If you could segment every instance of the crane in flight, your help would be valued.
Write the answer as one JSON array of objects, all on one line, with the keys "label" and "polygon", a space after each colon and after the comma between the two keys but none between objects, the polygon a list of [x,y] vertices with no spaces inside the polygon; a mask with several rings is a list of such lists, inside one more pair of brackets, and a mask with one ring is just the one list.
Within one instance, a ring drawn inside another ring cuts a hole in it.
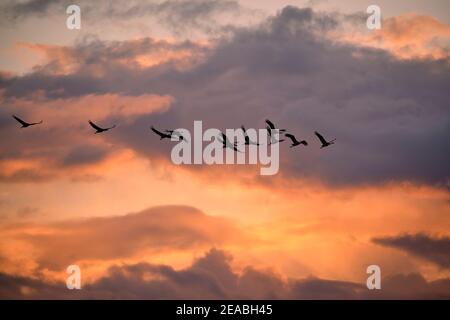
[{"label": "crane in flight", "polygon": [[315,134],[318,138],[322,144],[321,147],[321,149],[325,147],[329,146],[335,143],[336,139],[335,139],[328,141],[322,136],[319,132],[315,131]]},{"label": "crane in flight", "polygon": [[14,115],[12,117],[22,125],[21,128],[25,128],[36,125],[42,124],[43,123],[42,119],[40,122],[29,123],[25,121]]},{"label": "crane in flight", "polygon": [[232,144],[224,133],[221,133],[221,135],[217,137],[219,141],[223,144],[223,148],[229,148],[237,152],[241,152],[237,147],[237,142],[236,142],[233,144]]},{"label": "crane in flight", "polygon": [[168,135],[169,133],[171,138],[174,137],[178,137],[178,140],[181,141],[183,140],[187,142],[189,141],[179,132],[175,130],[165,130],[164,132],[168,133]]},{"label": "crane in flight", "polygon": [[[271,130],[275,130],[276,128],[274,124],[268,119],[265,120],[265,121],[268,126],[268,128],[269,126]],[[280,133],[284,132],[287,130],[285,129],[278,129]]]},{"label": "crane in flight", "polygon": [[269,145],[274,144],[285,141],[284,139],[277,139],[275,136],[273,130],[278,131],[279,134],[280,132],[280,130],[278,129],[273,129],[269,126],[266,127],[269,136],[270,138]]},{"label": "crane in flight", "polygon": [[100,133],[105,132],[116,127],[116,125],[111,126],[113,127],[106,128],[102,128],[97,125],[90,120],[88,122],[91,126],[93,128],[96,130],[95,134],[96,134]]},{"label": "crane in flight", "polygon": [[259,146],[260,144],[256,142],[251,140],[248,135],[244,126],[241,126],[242,131],[243,130],[245,142],[245,145],[254,145]]},{"label": "crane in flight", "polygon": [[307,146],[308,144],[306,140],[304,140],[298,141],[294,135],[287,133],[284,135],[290,139],[291,139],[292,143],[290,147],[291,148],[303,144],[301,145]]},{"label": "crane in flight", "polygon": [[160,140],[161,140],[166,138],[171,139],[171,134],[166,132],[166,133],[160,131],[156,129],[152,126],[150,127],[153,132],[159,136],[160,136]]}]

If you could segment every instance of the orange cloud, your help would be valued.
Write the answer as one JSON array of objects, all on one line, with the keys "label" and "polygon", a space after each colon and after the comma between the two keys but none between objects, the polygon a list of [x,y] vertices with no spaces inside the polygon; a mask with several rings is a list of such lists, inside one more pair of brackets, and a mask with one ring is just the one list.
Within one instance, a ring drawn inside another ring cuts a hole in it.
[{"label": "orange cloud", "polygon": [[412,13],[383,19],[381,30],[358,32],[345,33],[341,38],[352,43],[384,49],[389,51],[397,57],[403,59],[423,58],[442,59],[448,59],[450,56],[450,26],[441,22],[434,17]]},{"label": "orange cloud", "polygon": [[[40,63],[32,68],[51,75],[68,75],[76,72],[82,69],[95,77],[103,76],[105,72],[105,63],[131,68],[143,69],[156,66],[161,64],[170,63],[177,69],[182,70],[189,68],[202,59],[207,51],[211,46],[209,42],[205,41],[187,42],[179,42],[169,39],[157,39],[143,38],[117,42],[102,43],[100,48],[94,48],[99,44],[93,43],[72,47],[57,45],[42,44],[21,42],[16,44],[16,50],[23,55],[23,49],[30,50],[35,53],[40,57]],[[104,52],[100,54],[92,57],[92,51],[105,50],[109,52],[107,56],[103,56]],[[106,48],[102,46],[110,46]],[[90,48],[91,45],[94,49]]]},{"label": "orange cloud", "polygon": [[96,95],[92,94],[79,97],[54,99],[50,100],[37,96],[32,100],[21,98],[0,99],[4,103],[8,106],[10,114],[15,114],[27,119],[37,119],[44,120],[44,125],[35,129],[39,132],[14,128],[15,123],[11,122],[11,130],[1,144],[10,151],[9,156],[0,159],[0,181],[7,182],[46,181],[59,175],[64,171],[68,176],[78,180],[100,176],[100,169],[107,170],[113,164],[132,157],[134,153],[127,148],[116,147],[100,137],[89,134],[92,130],[87,123],[89,119],[104,126],[115,124],[119,127],[127,124],[141,116],[166,111],[174,101],[173,97],[148,94],[134,96],[115,94]]},{"label": "orange cloud", "polygon": [[0,273],[0,298],[13,299],[303,299],[445,299],[449,298],[450,283],[448,277],[428,282],[420,273],[397,273],[391,276],[382,276],[383,290],[367,290],[365,283],[313,277],[284,279],[275,273],[248,266],[241,272],[236,272],[232,266],[232,254],[213,248],[184,268],[176,269],[166,264],[138,263],[114,265],[98,280],[82,285],[82,290],[67,290],[62,276],[54,281],[48,281],[42,278],[33,278]]},{"label": "orange cloud", "polygon": [[[244,233],[236,228],[232,222],[224,218],[207,216],[195,208],[185,206],[164,206],[122,216],[60,222],[43,225],[35,224],[2,225],[2,244],[0,252],[2,262],[1,271],[10,273],[27,274],[57,274],[71,264],[81,264],[95,270],[100,266],[104,269],[113,262],[123,260],[134,261],[145,261],[145,256],[154,259],[158,256],[166,257],[166,261],[176,253],[198,249],[204,249],[212,246],[239,241],[245,241]],[[16,249],[22,253],[18,255],[10,254]]]},{"label": "orange cloud", "polygon": [[72,125],[81,121],[85,122],[89,119],[96,119],[101,120],[110,117],[121,117],[125,120],[133,119],[138,116],[167,110],[174,100],[172,97],[146,94],[135,96],[115,94],[90,94],[79,97],[53,99],[49,100],[38,97],[34,100],[15,98],[8,99],[8,103],[14,106],[15,112],[29,114],[30,117],[42,118],[46,118],[46,125],[53,127]]},{"label": "orange cloud", "polygon": [[[425,232],[444,235],[448,234],[449,221],[445,214],[449,210],[448,193],[444,190],[412,185],[389,185],[381,187],[351,188],[344,190],[334,190],[320,186],[306,185],[300,188],[280,189],[220,182],[208,184],[208,190],[198,193],[204,183],[177,171],[171,181],[154,179],[142,172],[128,176],[129,180],[116,176],[120,183],[120,193],[112,191],[119,185],[100,182],[92,190],[96,194],[89,197],[79,194],[86,202],[75,207],[81,215],[92,216],[92,212],[114,211],[118,207],[129,207],[136,203],[185,203],[191,206],[200,205],[205,212],[212,212],[214,216],[204,215],[192,209],[173,206],[145,211],[138,214],[51,223],[6,227],[2,230],[4,249],[3,261],[12,260],[2,269],[12,273],[12,266],[26,265],[27,274],[45,273],[50,277],[60,273],[64,265],[75,261],[81,265],[89,277],[95,279],[104,274],[105,270],[114,263],[137,263],[147,261],[169,264],[175,267],[184,267],[197,255],[212,246],[228,250],[234,255],[233,268],[240,271],[247,265],[274,271],[285,277],[304,277],[310,275],[327,278],[363,281],[365,275],[365,265],[380,264],[385,275],[401,272],[418,272],[432,280],[449,274],[430,262],[405,255],[400,251],[374,244],[371,239],[378,236]],[[21,247],[23,262],[14,260],[14,255],[6,254]],[[73,197],[65,194],[68,202]],[[62,207],[59,216],[65,211]]]}]

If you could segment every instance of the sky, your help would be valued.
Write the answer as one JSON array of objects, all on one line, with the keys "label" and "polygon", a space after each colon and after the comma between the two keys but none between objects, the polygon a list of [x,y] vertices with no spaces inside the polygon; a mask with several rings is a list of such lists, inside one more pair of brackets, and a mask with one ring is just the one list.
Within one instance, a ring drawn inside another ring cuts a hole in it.
[{"label": "sky", "polygon": [[[81,30],[69,30],[66,25],[68,1],[52,0],[2,1],[0,16],[0,299],[440,299],[450,299],[450,108],[450,10],[448,1],[346,1],[204,0],[76,1],[81,9]],[[173,142],[161,139],[150,131],[150,125],[160,129],[192,128],[194,120],[202,120],[204,128],[265,128],[267,118],[309,144],[290,149],[287,141],[280,144],[280,167],[277,175],[261,176],[257,165],[174,165],[170,158]],[[383,13],[381,30],[368,30],[366,7],[376,3]],[[75,264],[81,268],[82,290],[66,289],[67,267]],[[368,265],[380,266],[382,290],[367,290]],[[321,149],[315,131],[337,140],[334,145]],[[95,135],[87,120],[116,128]],[[11,115],[42,124],[22,129]]]}]

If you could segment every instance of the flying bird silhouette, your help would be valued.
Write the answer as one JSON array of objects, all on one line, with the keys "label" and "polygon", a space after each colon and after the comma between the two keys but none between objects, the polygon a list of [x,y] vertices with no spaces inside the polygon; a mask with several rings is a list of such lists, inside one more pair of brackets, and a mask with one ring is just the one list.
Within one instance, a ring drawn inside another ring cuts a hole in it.
[{"label": "flying bird silhouette", "polygon": [[231,143],[224,133],[220,133],[222,134],[219,137],[218,135],[218,140],[223,144],[223,148],[229,148],[237,152],[242,152],[236,147],[237,142],[236,142],[233,144]]},{"label": "flying bird silhouette", "polygon": [[[275,126],[270,120],[266,119],[265,122],[267,123],[270,128],[270,129],[275,130],[276,128]],[[287,129],[278,129],[280,133],[283,132],[287,131],[285,130]]]},{"label": "flying bird silhouette", "polygon": [[160,131],[156,129],[152,126],[151,125],[151,130],[156,134],[159,136],[160,136],[160,140],[164,139],[166,138],[171,139],[171,134],[169,133],[165,133]]},{"label": "flying bird silhouette", "polygon": [[25,121],[14,115],[12,117],[22,125],[21,128],[26,128],[30,126],[42,124],[43,123],[42,119],[40,122],[29,123]]},{"label": "flying bird silhouette", "polygon": [[177,137],[178,137],[179,141],[185,140],[184,141],[188,142],[186,138],[179,132],[175,130],[165,130],[165,132],[170,134],[171,138],[172,136]]},{"label": "flying bird silhouette", "polygon": [[288,133],[284,135],[292,140],[292,144],[291,144],[290,148],[297,146],[301,144],[307,146],[308,144],[306,140],[298,141],[294,135]]},{"label": "flying bird silhouette", "polygon": [[90,120],[88,122],[91,126],[93,128],[96,130],[95,134],[101,133],[107,131],[116,127],[116,125],[111,126],[113,127],[106,128],[102,128],[97,125]]},{"label": "flying bird silhouette", "polygon": [[241,126],[242,131],[243,130],[245,142],[245,145],[254,145],[259,146],[260,144],[256,142],[251,140],[247,134],[246,130],[244,126]]},{"label": "flying bird silhouette", "polygon": [[[274,135],[272,131],[273,131],[270,126],[268,126],[266,127],[270,140],[269,145],[274,144],[285,141],[284,139],[277,139]],[[275,129],[273,130],[278,130],[278,132],[280,131],[279,129]]]},{"label": "flying bird silhouette", "polygon": [[315,134],[318,138],[322,144],[321,149],[325,147],[329,146],[335,143],[336,139],[330,140],[332,141],[327,141],[321,134],[316,131],[315,130]]}]

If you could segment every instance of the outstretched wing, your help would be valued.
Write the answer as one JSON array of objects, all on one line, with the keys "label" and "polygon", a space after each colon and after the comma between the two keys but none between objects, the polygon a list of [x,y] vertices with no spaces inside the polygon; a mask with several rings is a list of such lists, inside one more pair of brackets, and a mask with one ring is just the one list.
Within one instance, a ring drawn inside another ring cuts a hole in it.
[{"label": "outstretched wing", "polygon": [[30,125],[24,121],[16,116],[14,115],[13,114],[13,118],[23,125]]},{"label": "outstretched wing", "polygon": [[298,142],[295,136],[291,134],[285,134],[285,136],[291,139],[293,143],[298,143]]},{"label": "outstretched wing", "polygon": [[319,133],[316,131],[315,130],[315,134],[321,142],[322,144],[326,144],[327,142],[323,136]]},{"label": "outstretched wing", "polygon": [[221,131],[221,136],[223,140],[224,145],[225,143],[229,143],[229,141],[226,135],[222,132]]},{"label": "outstretched wing", "polygon": [[151,130],[155,133],[161,137],[165,136],[167,135],[163,133],[156,129],[152,126],[151,125]]},{"label": "outstretched wing", "polygon": [[186,138],[179,132],[175,130],[170,130],[172,131],[171,136],[171,137],[173,136],[178,137],[180,141],[183,140],[187,142],[188,142]]},{"label": "outstretched wing", "polygon": [[104,130],[104,129],[98,126],[90,120],[88,121],[91,126],[96,130],[99,131]]},{"label": "outstretched wing", "polygon": [[271,129],[275,129],[275,128],[274,124],[269,120],[267,119],[264,121],[268,124]]},{"label": "outstretched wing", "polygon": [[225,140],[223,140],[223,133],[220,134],[222,135],[218,135],[217,138],[218,141],[225,146]]}]

